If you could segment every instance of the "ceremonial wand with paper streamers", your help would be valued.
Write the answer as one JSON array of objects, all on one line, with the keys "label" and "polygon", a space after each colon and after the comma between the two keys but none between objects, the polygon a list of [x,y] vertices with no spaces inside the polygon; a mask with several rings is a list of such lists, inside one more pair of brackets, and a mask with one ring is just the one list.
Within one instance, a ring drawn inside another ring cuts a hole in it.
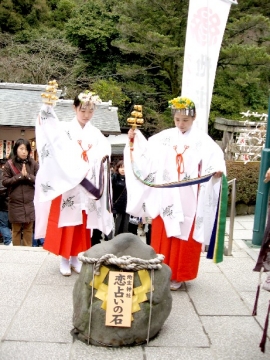
[{"label": "ceremonial wand with paper streamers", "polygon": [[42,93],[41,96],[44,103],[50,105],[55,106],[56,102],[58,99],[58,97],[56,95],[58,87],[58,84],[56,80],[51,80],[53,81],[49,81],[48,85],[46,88],[45,93]]},{"label": "ceremonial wand with paper streamers", "polygon": [[[142,105],[134,105],[134,109],[131,113],[131,117],[127,119],[128,124],[131,125],[132,129],[134,130],[139,126],[141,126],[144,122],[144,120],[142,116]],[[132,151],[134,143],[134,138],[130,140],[130,147]]]}]

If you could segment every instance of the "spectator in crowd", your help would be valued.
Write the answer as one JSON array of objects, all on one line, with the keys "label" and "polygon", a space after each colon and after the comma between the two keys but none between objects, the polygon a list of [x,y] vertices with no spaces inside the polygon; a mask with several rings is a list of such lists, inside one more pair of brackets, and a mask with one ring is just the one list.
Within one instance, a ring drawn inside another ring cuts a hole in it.
[{"label": "spectator in crowd", "polygon": [[39,239],[35,239],[35,237],[33,233],[32,246],[35,247],[42,247],[44,243],[44,238]]},{"label": "spectator in crowd", "polygon": [[100,230],[96,229],[93,229],[92,235],[91,238],[91,246],[93,246],[102,242],[100,241],[102,240],[106,241],[111,240],[112,236],[112,232],[108,235],[103,234]]},{"label": "spectator in crowd", "polygon": [[142,234],[139,236],[145,236],[146,238],[146,243],[147,245],[151,245],[151,239],[152,225],[152,221],[151,217],[147,216],[143,218],[144,229],[143,227],[143,229],[144,235]]},{"label": "spectator in crowd", "polygon": [[140,217],[135,217],[131,215],[130,214],[129,219],[128,232],[135,234],[133,235],[138,235],[138,229],[141,219]]},{"label": "spectator in crowd", "polygon": [[137,231],[139,222],[139,218],[131,216],[126,212],[127,200],[127,192],[125,180],[125,174],[124,163],[122,159],[116,164],[114,173],[112,176],[113,205],[113,211],[115,219],[115,229],[114,234],[115,236],[122,233],[130,232],[137,235]]},{"label": "spectator in crowd", "polygon": [[1,164],[0,171],[0,231],[3,241],[4,245],[8,245],[12,246],[12,242],[11,231],[9,226],[8,215],[8,190],[7,188],[3,186],[2,182],[3,176],[3,171],[2,167],[7,162],[4,160],[0,160],[0,166]]},{"label": "spectator in crowd", "polygon": [[44,242],[44,238],[36,239],[35,237],[35,233],[33,232],[32,242],[32,246],[35,247],[41,247],[39,246],[43,247]]},{"label": "spectator in crowd", "polygon": [[129,214],[126,213],[127,197],[127,193],[125,181],[125,171],[122,159],[116,163],[114,174],[113,172],[112,177],[112,181],[113,203],[113,212],[115,219],[115,227],[114,234],[115,236],[121,233],[128,232],[129,218]]},{"label": "spectator in crowd", "polygon": [[39,167],[36,161],[30,157],[31,149],[30,142],[25,139],[18,139],[14,144],[12,156],[6,163],[3,170],[3,186],[7,187],[9,193],[8,212],[8,216],[9,220],[12,225],[12,241],[14,246],[32,246],[33,223],[35,219],[35,212],[33,200],[34,200],[35,184],[36,175]]}]

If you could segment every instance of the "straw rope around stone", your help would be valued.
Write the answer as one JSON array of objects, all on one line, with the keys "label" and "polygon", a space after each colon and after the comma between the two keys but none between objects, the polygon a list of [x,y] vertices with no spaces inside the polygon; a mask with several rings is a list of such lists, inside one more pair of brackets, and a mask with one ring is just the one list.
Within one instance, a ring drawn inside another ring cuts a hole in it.
[{"label": "straw rope around stone", "polygon": [[146,269],[153,270],[151,269],[157,270],[162,268],[161,264],[165,257],[165,256],[161,254],[157,254],[157,258],[146,260],[129,256],[129,255],[118,257],[113,254],[106,254],[99,258],[91,258],[87,257],[80,253],[77,258],[84,263],[90,264],[94,264],[94,275],[100,275],[99,269],[100,270],[101,265],[115,265],[119,268],[132,271],[136,271]]}]

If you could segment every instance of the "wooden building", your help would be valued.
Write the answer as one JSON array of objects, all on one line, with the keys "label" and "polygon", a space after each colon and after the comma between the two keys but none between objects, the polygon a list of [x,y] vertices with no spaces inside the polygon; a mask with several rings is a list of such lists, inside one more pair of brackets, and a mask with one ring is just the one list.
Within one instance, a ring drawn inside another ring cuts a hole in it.
[{"label": "wooden building", "polygon": [[[20,138],[24,138],[30,141],[34,156],[36,159],[35,124],[42,102],[41,93],[44,92],[47,85],[38,85],[15,83],[0,83],[0,159],[5,158],[11,150],[15,141]],[[118,117],[118,108],[113,106],[110,101],[103,102],[97,106],[91,121],[105,136],[115,135],[121,135]],[[57,95],[60,99],[55,106],[54,110],[60,121],[71,121],[74,117],[73,100],[67,100],[61,99],[62,90],[58,90]],[[115,145],[110,139],[112,146],[112,162],[117,161],[123,149],[123,144],[119,149],[119,144]],[[112,136],[113,140],[118,137]]]}]

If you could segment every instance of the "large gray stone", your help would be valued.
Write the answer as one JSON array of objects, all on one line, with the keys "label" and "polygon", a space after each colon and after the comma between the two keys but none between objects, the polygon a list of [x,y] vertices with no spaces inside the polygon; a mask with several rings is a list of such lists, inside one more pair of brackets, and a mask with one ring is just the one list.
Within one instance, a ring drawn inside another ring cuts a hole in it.
[{"label": "large gray stone", "polygon": [[[140,303],[140,311],[133,313],[133,320],[131,326],[127,328],[106,326],[105,321],[106,313],[101,307],[102,301],[95,297],[96,290],[94,290],[93,301],[91,315],[91,326],[89,343],[95,345],[114,346],[137,345],[145,342],[147,338],[150,309],[150,292],[146,294],[148,300]],[[80,274],[74,286],[73,293],[73,324],[79,339],[84,340],[88,342],[89,332],[89,318],[92,290],[92,286],[89,285],[93,279],[92,265],[84,263]],[[154,290],[152,293],[152,313],[149,334],[149,339],[153,338],[159,331],[170,313],[172,306],[172,297],[170,291],[170,286],[171,269],[166,265],[162,263],[162,269],[158,270],[154,270],[154,280],[153,278]],[[107,254],[113,254],[118,257],[127,255],[146,260],[156,258],[156,254],[153,248],[143,243],[139,237],[132,234],[125,233],[117,236],[113,239],[107,242],[103,242],[91,248],[84,255],[90,258],[99,258]],[[134,288],[141,285],[137,270],[134,273]],[[110,270],[119,271],[118,267],[110,265],[106,265]],[[108,284],[108,274],[104,280],[104,284]]]}]

